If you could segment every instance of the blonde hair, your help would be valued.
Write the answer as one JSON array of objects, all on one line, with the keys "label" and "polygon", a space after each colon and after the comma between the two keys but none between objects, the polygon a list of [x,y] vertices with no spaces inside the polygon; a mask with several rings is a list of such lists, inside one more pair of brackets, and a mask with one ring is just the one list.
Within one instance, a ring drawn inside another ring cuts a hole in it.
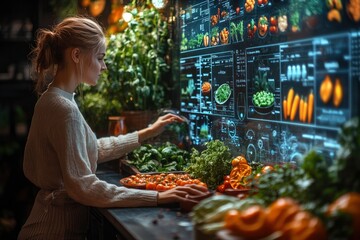
[{"label": "blonde hair", "polygon": [[72,17],[68,17],[56,25],[51,30],[43,28],[38,30],[36,40],[36,45],[30,54],[30,58],[32,62],[32,77],[36,82],[35,90],[40,94],[46,89],[53,79],[57,68],[64,66],[64,54],[65,50],[71,47],[78,47],[90,51],[98,51],[100,47],[105,44],[105,38],[104,31],[100,24],[90,17],[80,16],[76,16]]}]

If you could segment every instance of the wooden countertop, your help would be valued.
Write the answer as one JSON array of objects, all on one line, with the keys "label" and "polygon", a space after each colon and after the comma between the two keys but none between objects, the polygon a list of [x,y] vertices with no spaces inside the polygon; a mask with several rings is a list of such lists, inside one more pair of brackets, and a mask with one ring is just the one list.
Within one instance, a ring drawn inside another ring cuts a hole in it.
[{"label": "wooden countertop", "polygon": [[[114,208],[108,209],[96,208],[92,210],[105,217],[108,222],[112,224],[115,229],[126,239],[143,240],[156,240],[187,239],[185,240],[195,239],[193,232],[193,226],[187,213],[182,212],[178,204],[170,205],[169,206],[155,207],[122,208]],[[120,186],[119,180],[124,176],[112,170],[100,169],[96,172],[98,177],[103,180]]]}]

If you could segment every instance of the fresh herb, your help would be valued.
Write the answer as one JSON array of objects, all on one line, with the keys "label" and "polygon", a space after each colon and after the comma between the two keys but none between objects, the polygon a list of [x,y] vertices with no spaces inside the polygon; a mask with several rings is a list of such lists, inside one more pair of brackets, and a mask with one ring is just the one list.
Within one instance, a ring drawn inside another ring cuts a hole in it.
[{"label": "fresh herb", "polygon": [[232,156],[230,150],[224,143],[219,140],[215,140],[205,143],[206,149],[200,152],[193,148],[191,153],[189,166],[184,170],[194,177],[202,180],[202,181],[206,183],[209,189],[215,189],[223,181],[223,177],[229,174],[231,169],[231,164]]}]

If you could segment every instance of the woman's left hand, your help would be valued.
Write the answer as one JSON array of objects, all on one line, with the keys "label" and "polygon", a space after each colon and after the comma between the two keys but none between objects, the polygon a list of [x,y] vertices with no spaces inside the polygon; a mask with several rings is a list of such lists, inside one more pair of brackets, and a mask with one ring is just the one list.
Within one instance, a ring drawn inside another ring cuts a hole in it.
[{"label": "woman's left hand", "polygon": [[163,192],[159,192],[158,199],[158,205],[176,202],[183,203],[187,202],[191,202],[195,203],[211,195],[210,191],[206,187],[194,184],[190,184],[188,185],[182,186],[178,186],[169,190]]}]

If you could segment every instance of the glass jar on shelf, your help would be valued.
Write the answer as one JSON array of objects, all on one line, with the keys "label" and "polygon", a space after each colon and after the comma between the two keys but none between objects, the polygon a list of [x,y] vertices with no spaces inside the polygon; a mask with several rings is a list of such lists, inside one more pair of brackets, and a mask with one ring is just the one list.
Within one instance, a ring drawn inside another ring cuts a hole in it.
[{"label": "glass jar on shelf", "polygon": [[108,134],[111,136],[116,136],[120,135],[128,133],[127,132],[127,128],[125,124],[125,117],[123,116],[109,116],[108,119],[109,123],[108,128]]}]

